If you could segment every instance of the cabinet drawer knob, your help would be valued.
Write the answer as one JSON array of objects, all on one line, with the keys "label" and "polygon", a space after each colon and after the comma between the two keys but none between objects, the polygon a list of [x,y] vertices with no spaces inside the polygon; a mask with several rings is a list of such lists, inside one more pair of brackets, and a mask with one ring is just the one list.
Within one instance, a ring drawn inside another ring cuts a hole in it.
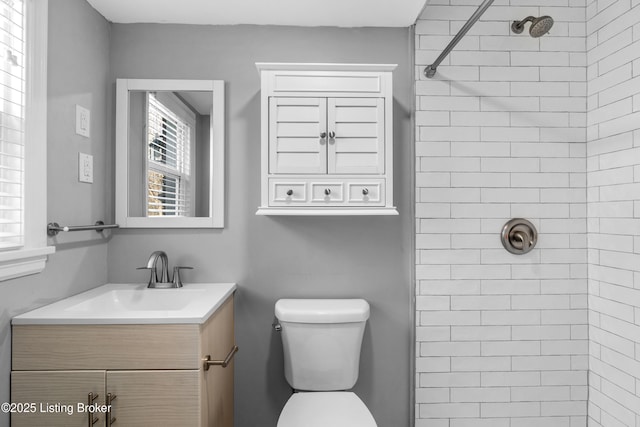
[{"label": "cabinet drawer knob", "polygon": [[327,135],[327,133],[326,132],[322,132],[321,134],[320,132],[320,137],[321,139],[325,139]]},{"label": "cabinet drawer knob", "polygon": [[331,189],[327,188],[324,190],[324,194],[327,196],[329,196],[331,193]]},{"label": "cabinet drawer knob", "polygon": [[362,190],[362,194],[366,196],[367,194],[368,196],[369,192],[368,188],[363,188]]},{"label": "cabinet drawer knob", "polygon": [[288,191],[287,189],[286,195],[289,196],[293,195],[293,191],[294,190],[290,189]]},{"label": "cabinet drawer knob", "polygon": [[335,132],[331,131],[330,133],[329,131],[329,137],[332,139],[334,139],[336,135]]}]

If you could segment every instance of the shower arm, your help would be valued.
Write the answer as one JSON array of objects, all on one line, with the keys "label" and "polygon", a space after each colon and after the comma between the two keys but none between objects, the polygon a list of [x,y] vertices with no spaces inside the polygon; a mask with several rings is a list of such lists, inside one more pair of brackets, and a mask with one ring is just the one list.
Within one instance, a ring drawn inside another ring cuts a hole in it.
[{"label": "shower arm", "polygon": [[512,24],[512,31],[517,34],[521,34],[524,30],[524,25],[528,22],[533,22],[535,18],[534,16],[529,16],[524,19],[520,21],[514,21]]},{"label": "shower arm", "polygon": [[469,30],[491,5],[495,0],[484,0],[482,4],[478,8],[438,57],[432,64],[425,68],[424,73],[426,77],[431,78],[435,75],[437,68],[440,64],[453,49]]}]

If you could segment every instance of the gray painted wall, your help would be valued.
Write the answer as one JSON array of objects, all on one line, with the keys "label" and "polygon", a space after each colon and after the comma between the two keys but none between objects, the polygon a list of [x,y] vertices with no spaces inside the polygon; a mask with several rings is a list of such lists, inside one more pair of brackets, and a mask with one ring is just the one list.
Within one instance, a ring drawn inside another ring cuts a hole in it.
[{"label": "gray painted wall", "polygon": [[[171,264],[191,265],[196,269],[185,273],[186,281],[236,281],[239,285],[236,307],[236,337],[240,349],[236,361],[236,427],[275,426],[278,414],[291,393],[284,379],[280,337],[271,330],[275,300],[284,297],[363,297],[371,303],[371,316],[364,339],[360,378],[355,390],[368,406],[381,427],[409,426],[410,418],[412,308],[411,260],[412,254],[411,175],[412,171],[410,114],[412,103],[411,33],[409,29],[355,29],[238,26],[221,27],[141,24],[113,24],[111,30],[111,82],[118,78],[173,78],[222,79],[226,81],[227,135],[227,217],[225,230],[119,230],[109,244],[108,279],[113,282],[144,281],[147,276],[134,268],[144,263],[151,251],[161,249],[167,251]],[[260,113],[259,95],[260,83],[254,62],[320,62],[397,63],[394,79],[395,194],[400,217],[257,217],[255,212],[259,203]]]},{"label": "gray painted wall", "polygon": [[[112,173],[107,170],[111,154],[106,116],[109,38],[109,24],[84,1],[72,0],[56,0],[49,3],[48,115],[47,129],[48,141],[48,219],[66,225],[88,224],[100,219],[109,221],[113,205],[109,191]],[[11,336],[10,331],[10,320],[13,316],[45,304],[105,283],[107,276],[107,244],[105,238],[95,233],[82,232],[53,239],[48,244],[56,244],[56,253],[50,256],[43,273],[0,283],[0,402],[9,401]],[[94,155],[94,185],[80,184],[77,179],[78,151]],[[92,137],[88,139],[75,135],[75,104],[90,108]],[[0,413],[0,426],[9,426],[9,416]],[[44,234],[46,224],[42,224]]]}]

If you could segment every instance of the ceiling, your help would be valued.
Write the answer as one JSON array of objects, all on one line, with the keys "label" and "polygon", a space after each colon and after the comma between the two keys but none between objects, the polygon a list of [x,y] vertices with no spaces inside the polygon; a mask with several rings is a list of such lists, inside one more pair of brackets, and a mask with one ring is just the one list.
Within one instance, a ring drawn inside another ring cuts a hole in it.
[{"label": "ceiling", "polygon": [[359,27],[407,27],[413,25],[427,0],[179,0],[87,0],[91,5],[109,21],[117,23],[170,23],[212,25],[229,25],[244,24],[267,25],[318,26]]}]

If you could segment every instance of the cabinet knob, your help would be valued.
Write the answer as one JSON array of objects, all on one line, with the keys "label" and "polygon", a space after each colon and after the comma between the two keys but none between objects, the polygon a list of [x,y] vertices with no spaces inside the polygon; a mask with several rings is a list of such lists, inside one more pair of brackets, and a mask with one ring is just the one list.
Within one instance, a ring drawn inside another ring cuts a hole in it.
[{"label": "cabinet knob", "polygon": [[287,189],[286,195],[289,196],[293,195],[293,191],[294,190],[290,189],[288,191]]},{"label": "cabinet knob", "polygon": [[369,192],[368,188],[363,188],[362,190],[362,194],[366,196],[367,194],[368,196]]},{"label": "cabinet knob", "polygon": [[324,194],[327,196],[329,196],[331,193],[331,189],[327,188],[324,190]]},{"label": "cabinet knob", "polygon": [[329,137],[332,139],[334,139],[336,135],[335,132],[331,131],[330,133],[329,131]]},{"label": "cabinet knob", "polygon": [[320,137],[321,139],[325,139],[327,135],[326,132],[322,132],[321,134],[320,132]]}]

